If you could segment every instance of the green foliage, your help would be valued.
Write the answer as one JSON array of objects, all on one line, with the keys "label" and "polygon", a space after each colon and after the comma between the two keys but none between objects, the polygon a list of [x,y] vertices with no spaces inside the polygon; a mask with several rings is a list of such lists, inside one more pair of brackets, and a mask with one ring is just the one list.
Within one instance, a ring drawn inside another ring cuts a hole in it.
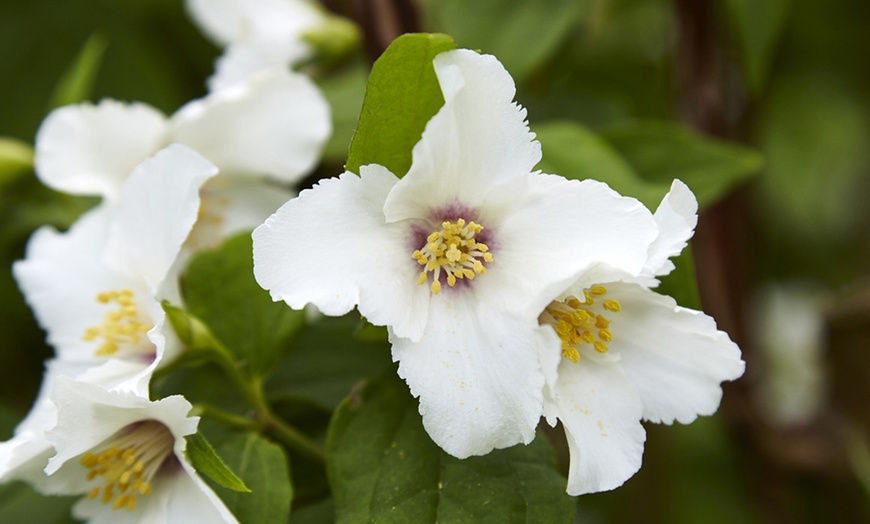
[{"label": "green foliage", "polygon": [[742,56],[742,63],[747,87],[757,93],[764,88],[770,66],[777,48],[791,0],[768,0],[761,2],[750,0],[726,0],[722,3],[727,11],[731,29],[737,39]]},{"label": "green foliage", "polygon": [[444,32],[451,35],[460,47],[474,49],[497,56],[518,83],[522,83],[543,64],[576,24],[583,3],[575,0],[528,0],[521,2],[509,0],[477,0],[473,2],[462,0],[430,0],[423,3],[432,22]]},{"label": "green foliage", "polygon": [[22,482],[14,482],[0,486],[0,522],[9,523],[16,523],[37,522],[41,524],[71,524],[79,522],[71,516],[71,507],[81,498],[76,496],[66,497],[44,497]]},{"label": "green foliage", "polygon": [[26,173],[33,168],[33,147],[22,141],[12,138],[4,137],[0,137],[0,187],[1,187],[18,176]]},{"label": "green foliage", "polygon": [[304,313],[291,310],[282,303],[274,303],[267,292],[258,285],[253,277],[252,242],[249,234],[244,233],[228,240],[219,248],[199,254],[190,263],[181,281],[182,290],[188,310],[206,324],[217,339],[240,361],[245,365],[253,377],[264,376],[277,364],[284,354],[287,341],[304,323]]},{"label": "green foliage", "polygon": [[354,135],[363,101],[368,73],[368,67],[361,63],[356,63],[336,74],[320,79],[318,83],[331,109],[333,132],[326,144],[323,153],[324,157],[329,160],[343,163],[347,157],[349,145]]},{"label": "green foliage", "polygon": [[492,452],[485,456],[460,460],[446,454],[432,442],[423,427],[415,399],[411,397],[404,383],[391,368],[380,378],[370,383],[339,406],[332,421],[326,447],[329,477],[334,493],[337,522],[538,522],[569,522],[574,512],[574,501],[564,493],[566,481],[555,469],[553,453],[545,438],[540,436],[531,444]]},{"label": "green foliage", "polygon": [[346,169],[359,174],[359,166],[375,163],[384,166],[397,176],[404,176],[411,164],[411,150],[420,138],[426,123],[444,103],[431,60],[439,53],[456,47],[450,36],[439,34],[405,34],[393,41],[373,66],[367,83],[365,97],[357,128],[350,146]]},{"label": "green foliage", "polygon": [[239,492],[247,493],[252,492],[239,477],[228,467],[201,433],[196,433],[186,437],[187,443],[186,452],[188,458],[198,472],[208,477],[221,486]]},{"label": "green foliage", "polygon": [[51,109],[65,105],[78,103],[90,98],[108,43],[107,37],[99,33],[95,33],[88,38],[79,54],[61,78],[56,87],[48,108]]},{"label": "green foliage", "polygon": [[235,491],[225,491],[221,493],[222,500],[242,524],[270,524],[287,522],[293,497],[293,488],[290,481],[288,459],[281,447],[254,433],[244,433],[229,439],[218,448],[218,452],[228,465],[243,481],[250,489],[250,493],[242,493]]},{"label": "green foliage", "polygon": [[627,162],[644,181],[658,186],[663,189],[662,196],[668,189],[673,179],[679,179],[688,185],[696,195],[701,209],[717,201],[729,191],[759,171],[763,165],[762,157],[750,148],[701,136],[680,125],[666,122],[643,121],[626,123],[607,127],[601,135]]}]

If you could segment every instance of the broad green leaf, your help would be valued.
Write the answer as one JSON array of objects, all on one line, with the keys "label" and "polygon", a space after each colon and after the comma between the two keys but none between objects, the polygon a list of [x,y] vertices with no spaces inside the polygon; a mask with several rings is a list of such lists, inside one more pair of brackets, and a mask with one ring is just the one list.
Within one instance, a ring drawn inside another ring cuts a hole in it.
[{"label": "broad green leaf", "polygon": [[824,255],[831,241],[843,242],[855,235],[866,210],[868,149],[867,144],[870,139],[870,125],[864,109],[864,101],[842,86],[837,79],[813,74],[786,78],[771,87],[769,103],[760,116],[760,146],[768,159],[768,166],[760,180],[760,203],[767,221],[777,228],[777,236],[788,238],[815,257]]},{"label": "broad green leaf", "polygon": [[253,276],[252,243],[250,234],[244,233],[227,241],[217,249],[200,253],[191,261],[181,283],[188,310],[206,324],[213,335],[241,361],[248,366],[253,376],[265,376],[284,354],[288,338],[304,325],[304,312],[292,310],[282,303],[273,302],[268,293],[257,284]]},{"label": "broad green leaf", "polygon": [[426,123],[444,103],[443,97],[431,62],[438,53],[456,48],[450,36],[439,34],[405,34],[394,40],[375,63],[369,77],[358,125],[351,142],[346,169],[359,174],[359,166],[374,163],[384,166],[397,176],[404,176],[411,164],[411,152],[414,145],[419,141]]},{"label": "broad green leaf", "polygon": [[517,82],[522,82],[541,66],[562,42],[576,23],[583,3],[576,0],[525,0],[521,2],[510,0],[430,0],[423,3],[432,22],[454,38],[460,47],[474,49],[497,56]]},{"label": "broad green leaf", "polygon": [[34,151],[31,145],[23,141],[9,137],[0,137],[0,188],[9,181],[13,180],[17,175],[27,172],[33,168],[33,159]]},{"label": "broad green leaf", "polygon": [[56,86],[50,102],[50,109],[65,105],[78,103],[84,101],[91,95],[108,43],[107,37],[99,33],[95,33],[88,38],[79,54],[66,71]]},{"label": "broad green leaf", "polygon": [[236,472],[250,489],[250,493],[229,492],[225,491],[219,493],[226,505],[242,524],[270,524],[287,522],[293,497],[293,488],[290,482],[288,459],[282,448],[258,435],[251,433],[239,435],[226,441],[218,448],[218,452],[232,470]]},{"label": "broad green leaf", "polygon": [[632,168],[613,147],[596,134],[575,122],[552,122],[534,126],[533,129],[542,145],[543,158],[537,167],[546,173],[560,175],[569,179],[592,179],[607,183],[612,188],[621,194],[637,198],[654,211],[663,196],[668,191],[669,185],[648,182],[639,177]]},{"label": "broad green leaf", "polygon": [[209,477],[218,484],[234,491],[247,493],[252,492],[239,477],[226,465],[203,435],[198,433],[186,437],[187,443],[186,452],[189,459],[198,472]]},{"label": "broad green leaf", "polygon": [[322,318],[303,329],[292,342],[289,354],[280,364],[266,383],[266,392],[269,399],[274,402],[286,398],[301,397],[313,400],[322,407],[331,411],[348,395],[356,384],[365,379],[377,376],[391,363],[389,344],[384,340],[371,341],[352,336],[360,321],[358,316],[352,313],[342,318]]},{"label": "broad green leaf", "polygon": [[345,70],[322,78],[318,82],[330,106],[333,124],[333,132],[324,148],[323,154],[325,159],[335,159],[343,163],[347,157],[349,145],[353,139],[365,93],[368,67],[360,62]]},{"label": "broad green leaf", "polygon": [[763,166],[763,159],[756,151],[744,146],[703,137],[680,125],[657,121],[634,121],[609,127],[603,131],[602,136],[644,180],[667,188],[675,178],[683,181],[693,190],[702,208],[714,203],[736,186],[758,172]]},{"label": "broad green leaf", "polygon": [[767,0],[759,2],[752,0],[725,0],[724,4],[732,31],[735,35],[742,54],[747,86],[756,93],[762,90],[765,84],[767,73],[774,55],[790,4],[790,0]]},{"label": "broad green leaf", "polygon": [[41,495],[22,482],[14,482],[0,486],[0,522],[9,523],[71,524],[79,522],[71,516],[71,507],[82,497],[78,496],[68,496],[62,497]]},{"label": "broad green leaf", "polygon": [[540,436],[529,446],[521,445],[462,460],[449,456],[433,443],[424,429],[416,405],[404,383],[391,368],[384,375],[344,401],[334,415],[326,445],[328,472],[335,499],[336,521],[342,523],[371,522],[399,523],[470,522],[570,522],[575,511],[573,499],[565,494],[566,480],[556,471],[553,451],[544,437]]}]

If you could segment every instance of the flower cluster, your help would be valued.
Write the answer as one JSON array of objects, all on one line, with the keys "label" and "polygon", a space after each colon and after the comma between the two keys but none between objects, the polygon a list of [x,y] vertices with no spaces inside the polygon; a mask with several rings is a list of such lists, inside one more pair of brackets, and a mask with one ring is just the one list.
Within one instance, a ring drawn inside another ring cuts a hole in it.
[{"label": "flower cluster", "polygon": [[412,166],[402,179],[376,163],[322,182],[287,203],[254,232],[255,275],[260,285],[295,309],[312,303],[327,315],[342,315],[356,307],[369,322],[387,327],[399,373],[417,398],[426,431],[441,448],[460,459],[533,440],[540,417],[563,422],[571,452],[568,492],[575,495],[618,487],[639,468],[645,434],[640,420],[686,423],[716,410],[721,396],[720,382],[740,377],[744,367],[738,347],[703,313],[683,308],[649,289],[674,266],[668,259],[683,250],[696,224],[697,202],[689,189],[677,180],[654,215],[636,200],[619,195],[604,184],[590,180],[576,181],[532,171],[541,158],[541,147],[527,127],[525,110],[513,102],[516,87],[496,58],[461,49],[438,54],[433,63],[445,101],[412,151]]},{"label": "flower cluster", "polygon": [[100,196],[101,202],[81,216],[65,233],[46,226],[32,234],[24,258],[13,266],[14,277],[56,354],[47,364],[43,384],[34,406],[9,441],[0,444],[0,481],[24,480],[46,494],[86,495],[73,509],[74,516],[93,522],[236,522],[235,517],[195,472],[186,454],[187,437],[195,433],[200,418],[189,416],[193,405],[178,395],[151,401],[149,387],[153,373],[177,358],[185,349],[167,320],[161,301],[180,305],[179,276],[193,252],[218,245],[229,236],[259,224],[294,193],[287,187],[312,171],[331,132],[330,110],[321,92],[309,78],[283,67],[261,69],[188,103],[169,118],[148,105],[110,100],[62,107],[49,113],[36,134],[34,166],[37,176],[45,185],[68,194]]},{"label": "flower cluster", "polygon": [[[45,226],[34,233],[12,273],[56,354],[47,364],[42,388],[30,413],[0,449],[0,481],[25,480],[46,494],[82,495],[74,516],[94,522],[235,522],[237,518],[197,474],[187,454],[187,438],[198,431],[191,403],[179,395],[152,400],[152,376],[180,357],[194,339],[173,330],[164,307],[185,305],[179,278],[196,252],[217,246],[234,233],[252,230],[254,278],[273,298],[299,310],[311,304],[325,315],[343,315],[356,308],[370,323],[387,328],[394,363],[418,403],[423,426],[437,446],[461,459],[532,441],[542,420],[564,428],[571,456],[567,492],[576,495],[616,488],[639,469],[645,437],[642,421],[688,423],[719,408],[721,383],[743,375],[740,349],[707,317],[653,291],[692,236],[697,220],[698,203],[688,187],[676,179],[655,212],[595,180],[575,180],[534,170],[543,153],[528,125],[511,76],[495,57],[461,49],[437,54],[433,67],[445,102],[426,125],[404,177],[376,163],[324,180],[296,195],[290,186],[311,172],[331,131],[330,108],[311,79],[289,69],[313,53],[304,37],[328,20],[319,8],[301,0],[221,0],[217,9],[211,2],[189,0],[188,11],[225,50],[209,83],[210,92],[168,116],[145,104],[108,100],[59,108],[47,116],[36,137],[34,166],[39,179],[53,190],[102,198],[64,233]],[[255,415],[220,414],[247,429],[283,432],[288,441],[312,446],[270,412],[256,371],[243,392]],[[205,339],[214,335],[192,315],[186,317]],[[230,352],[213,336],[213,353]]]}]

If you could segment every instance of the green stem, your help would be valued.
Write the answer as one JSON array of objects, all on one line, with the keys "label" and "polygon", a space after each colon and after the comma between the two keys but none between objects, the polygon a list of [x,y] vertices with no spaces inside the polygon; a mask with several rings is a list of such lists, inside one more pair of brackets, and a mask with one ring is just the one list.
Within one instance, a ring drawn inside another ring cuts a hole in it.
[{"label": "green stem", "polygon": [[250,418],[226,412],[218,408],[205,404],[201,404],[194,407],[193,415],[199,415],[203,417],[211,419],[233,428],[249,430],[260,429],[262,426]]}]

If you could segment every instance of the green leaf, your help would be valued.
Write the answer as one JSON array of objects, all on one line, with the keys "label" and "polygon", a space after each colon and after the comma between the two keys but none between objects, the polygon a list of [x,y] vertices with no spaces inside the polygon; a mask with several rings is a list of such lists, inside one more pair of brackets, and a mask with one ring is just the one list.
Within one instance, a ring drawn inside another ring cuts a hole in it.
[{"label": "green leaf", "polygon": [[198,472],[207,476],[223,487],[239,492],[252,492],[239,477],[226,465],[203,435],[198,433],[186,437],[187,443],[186,452],[189,459]]},{"label": "green leaf", "polygon": [[540,436],[529,446],[518,446],[463,460],[448,455],[433,443],[424,429],[414,400],[403,383],[392,369],[341,404],[332,421],[326,445],[328,474],[335,496],[336,522],[541,522],[570,522],[575,510],[573,499],[565,494],[566,480],[556,471],[553,452],[546,439]]},{"label": "green leaf", "polygon": [[438,53],[456,48],[450,36],[439,34],[405,34],[393,41],[374,65],[368,80],[365,96],[357,128],[351,143],[346,169],[359,174],[359,166],[374,163],[384,166],[397,176],[404,176],[411,164],[411,150],[419,140],[426,124],[444,103],[443,96],[436,78],[432,61]]},{"label": "green leaf", "polygon": [[497,56],[519,84],[532,74],[555,51],[577,21],[583,3],[576,0],[526,0],[519,2],[512,0],[430,0],[423,3],[432,22],[454,38],[460,47],[479,50]]},{"label": "green leaf", "polygon": [[608,127],[601,135],[622,157],[644,181],[659,185],[665,189],[663,196],[674,178],[680,179],[692,189],[698,199],[701,209],[716,202],[736,186],[758,172],[763,167],[763,159],[756,151],[744,146],[704,137],[680,125],[658,121],[635,121]]},{"label": "green leaf", "polygon": [[351,391],[354,386],[362,380],[380,375],[391,364],[389,343],[385,340],[372,340],[352,336],[360,323],[358,315],[352,313],[340,318],[323,318],[304,328],[292,342],[289,356],[281,362],[275,372],[266,383],[266,395],[272,403],[286,398],[302,397],[310,399],[331,412]]},{"label": "green leaf", "polygon": [[655,210],[670,185],[650,183],[640,178],[619,153],[602,138],[584,127],[574,122],[552,122],[534,126],[533,130],[542,145],[543,158],[537,167],[546,173],[557,174],[569,179],[592,179],[607,183],[612,188],[621,194],[634,197],[640,200],[648,207]]},{"label": "green leaf", "polygon": [[56,86],[49,105],[50,109],[70,104],[82,102],[90,96],[100,68],[108,43],[108,39],[100,33],[94,33],[88,38],[78,56],[65,72]]},{"label": "green leaf", "polygon": [[23,141],[9,137],[0,137],[0,188],[8,182],[15,179],[17,175],[25,173],[33,168],[33,161],[34,151],[31,145]]},{"label": "green leaf", "polygon": [[239,476],[250,489],[250,493],[226,492],[220,493],[222,499],[233,514],[244,524],[266,524],[287,522],[293,497],[293,488],[290,481],[288,459],[282,448],[254,433],[247,433],[233,437],[222,444],[218,450],[228,466]]},{"label": "green leaf", "polygon": [[252,376],[265,376],[284,355],[289,338],[304,325],[304,312],[292,310],[283,303],[273,303],[268,293],[257,284],[253,275],[252,244],[250,234],[244,233],[228,240],[225,244],[217,249],[200,253],[191,261],[181,283],[183,294],[189,311],[205,323],[213,335],[239,360],[247,364]]},{"label": "green leaf", "polygon": [[21,482],[13,482],[0,486],[0,522],[9,523],[20,523],[37,522],[41,524],[71,524],[79,522],[71,516],[71,508],[82,497],[78,496],[68,496],[62,497],[41,495],[27,485]]},{"label": "green leaf", "polygon": [[768,70],[772,61],[790,5],[790,0],[766,0],[762,2],[751,0],[725,0],[724,5],[728,15],[727,19],[739,44],[746,82],[749,88],[756,93],[762,90],[765,84]]},{"label": "green leaf", "polygon": [[365,93],[368,73],[368,66],[360,62],[345,70],[322,78],[318,83],[332,110],[333,132],[325,146],[323,152],[324,158],[337,160],[343,162],[347,158],[349,145],[353,139]]},{"label": "green leaf", "polygon": [[660,278],[661,285],[654,290],[661,294],[670,296],[676,300],[679,305],[690,309],[701,310],[701,305],[695,271],[694,261],[690,243],[679,256],[670,258],[676,268],[669,274]]}]

